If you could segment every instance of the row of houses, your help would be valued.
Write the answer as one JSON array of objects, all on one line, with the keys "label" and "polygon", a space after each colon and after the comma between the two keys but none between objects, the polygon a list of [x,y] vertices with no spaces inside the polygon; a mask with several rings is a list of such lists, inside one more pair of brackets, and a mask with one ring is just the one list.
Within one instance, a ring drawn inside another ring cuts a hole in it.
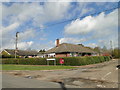
[{"label": "row of houses", "polygon": [[[57,39],[56,42],[56,46],[52,48],[44,53],[39,52],[31,50],[17,50],[17,53],[16,54],[20,57],[70,57],[85,56],[94,56],[98,55],[98,53],[94,51],[94,50],[84,46],[81,44],[78,45],[74,44],[64,43],[60,44],[59,41],[59,39]],[[15,49],[5,49],[0,53],[2,54],[7,53],[5,54],[11,55],[15,55]]]},{"label": "row of houses", "polygon": [[[36,57],[40,54],[36,51],[30,50],[17,50],[17,52],[16,53],[17,56],[27,58],[25,57],[30,57],[28,58],[32,57]],[[15,54],[16,49],[15,51],[15,49],[5,49],[0,53],[3,55],[8,56],[9,55],[14,56]]]}]

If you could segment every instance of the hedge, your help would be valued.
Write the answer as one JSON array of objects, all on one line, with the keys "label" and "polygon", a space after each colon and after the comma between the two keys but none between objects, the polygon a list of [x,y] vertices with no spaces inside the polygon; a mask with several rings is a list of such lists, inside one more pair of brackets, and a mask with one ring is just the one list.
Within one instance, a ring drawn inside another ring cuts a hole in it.
[{"label": "hedge", "polygon": [[[86,56],[82,57],[63,57],[64,61],[64,65],[71,66],[76,66],[85,65],[99,63],[111,60],[109,56]],[[15,64],[30,65],[46,65],[47,63],[46,58],[16,58],[18,59],[12,58],[5,58],[7,59],[2,59],[2,64]],[[56,64],[59,65],[61,65],[59,63],[59,59],[61,58],[56,58]],[[54,64],[54,61],[49,61],[49,64],[52,65]]]},{"label": "hedge", "polygon": [[[15,58],[15,56],[16,55],[2,55],[2,58]],[[18,58],[20,56],[16,56]]]}]

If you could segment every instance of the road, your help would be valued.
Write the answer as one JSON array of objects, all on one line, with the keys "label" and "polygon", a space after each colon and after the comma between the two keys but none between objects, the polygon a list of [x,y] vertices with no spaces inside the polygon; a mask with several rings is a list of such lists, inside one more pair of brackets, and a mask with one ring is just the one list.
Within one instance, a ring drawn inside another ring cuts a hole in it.
[{"label": "road", "polygon": [[34,79],[29,79],[20,77],[16,77],[11,75],[5,74],[3,74],[2,77],[2,88],[61,88],[60,85],[60,84],[55,83],[51,82],[47,82]]},{"label": "road", "polygon": [[[47,70],[39,71],[41,70],[31,71],[3,71],[4,74],[10,74],[16,76],[17,78],[20,77],[24,79],[25,79],[25,83],[30,83],[29,80],[31,80],[31,84],[32,82],[32,80],[40,80],[37,82],[45,81],[49,83],[50,82],[55,82],[56,84],[55,88],[59,86],[58,82],[60,82],[64,83],[66,88],[118,88],[118,83],[119,85],[118,78],[118,71],[120,70],[116,70],[116,66],[118,65],[118,60],[113,60],[111,61],[110,61],[98,64],[83,66],[78,67],[77,69],[63,70]],[[3,83],[3,85],[7,87],[7,85]],[[45,85],[43,84],[41,84],[41,87]],[[50,85],[50,87],[48,86],[49,88],[54,86]],[[8,79],[6,79],[2,81],[4,81],[4,82]],[[30,79],[28,80],[28,78],[32,78]],[[22,86],[24,84],[23,82]],[[31,87],[33,86],[28,86]],[[27,80],[26,78],[27,76]],[[16,82],[17,84],[17,81]]]}]

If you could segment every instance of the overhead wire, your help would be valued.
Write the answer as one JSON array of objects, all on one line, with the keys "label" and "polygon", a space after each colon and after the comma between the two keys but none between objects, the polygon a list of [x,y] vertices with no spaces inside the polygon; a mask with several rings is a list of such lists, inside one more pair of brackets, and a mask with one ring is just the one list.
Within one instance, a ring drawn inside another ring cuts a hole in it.
[{"label": "overhead wire", "polygon": [[79,19],[82,18],[86,17],[87,16],[91,16],[102,13],[103,12],[105,12],[117,9],[120,7],[113,7],[115,8],[108,9],[98,12],[87,15],[86,15],[79,17],[70,19],[63,21],[51,24],[47,25],[46,26],[45,28],[51,27],[56,25],[64,23],[75,20],[79,18]]}]

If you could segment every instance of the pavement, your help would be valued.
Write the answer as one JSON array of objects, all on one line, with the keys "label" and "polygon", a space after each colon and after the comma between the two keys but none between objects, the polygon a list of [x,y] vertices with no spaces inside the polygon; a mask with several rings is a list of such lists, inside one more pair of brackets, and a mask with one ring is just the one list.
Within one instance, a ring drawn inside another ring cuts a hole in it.
[{"label": "pavement", "polygon": [[[51,88],[63,87],[61,86],[63,83],[66,88],[118,88],[120,83],[118,80],[118,71],[120,70],[116,69],[116,67],[118,64],[118,60],[112,60],[110,61],[98,64],[82,66],[78,66],[78,68],[77,69],[61,70],[44,70],[28,71],[30,70],[24,71],[15,70],[13,71],[3,71],[3,86],[5,87],[9,87],[14,85],[7,85],[7,79],[14,78],[16,79],[15,82],[13,79],[11,82],[11,80],[8,82],[17,83],[18,81],[21,83],[19,83],[20,87],[21,87],[28,85],[27,87],[33,87],[34,87],[32,82],[39,86],[35,86],[36,87],[44,87],[45,83],[49,83],[51,83],[46,86],[45,87],[45,88],[49,87],[48,88],[52,87]],[[16,78],[20,78],[22,79],[16,80],[18,79]],[[46,82],[44,83],[40,84],[42,82]],[[18,87],[16,84],[15,87]],[[36,82],[40,82],[39,84]],[[7,76],[5,75],[10,74]],[[21,81],[19,81],[19,80],[23,80]],[[35,79],[35,83],[34,81]]]}]

